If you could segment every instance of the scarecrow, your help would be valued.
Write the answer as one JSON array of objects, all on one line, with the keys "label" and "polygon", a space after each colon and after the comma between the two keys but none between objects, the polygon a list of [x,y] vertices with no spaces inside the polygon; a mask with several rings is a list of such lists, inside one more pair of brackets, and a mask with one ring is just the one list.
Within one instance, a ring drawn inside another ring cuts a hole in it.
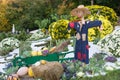
[{"label": "scarecrow", "polygon": [[101,26],[102,22],[98,20],[91,21],[87,21],[83,18],[87,15],[90,14],[90,10],[89,12],[88,8],[84,7],[84,5],[79,5],[78,7],[72,10],[70,14],[73,16],[78,16],[76,17],[80,18],[80,20],[76,22],[70,22],[68,25],[68,30],[70,30],[70,28],[74,28],[76,31],[76,41],[75,50],[74,55],[75,53],[74,58],[77,60],[81,60],[79,61],[83,62],[83,67],[84,65],[89,63],[89,52],[88,37],[88,29],[90,28],[99,26],[100,30],[103,28]]}]

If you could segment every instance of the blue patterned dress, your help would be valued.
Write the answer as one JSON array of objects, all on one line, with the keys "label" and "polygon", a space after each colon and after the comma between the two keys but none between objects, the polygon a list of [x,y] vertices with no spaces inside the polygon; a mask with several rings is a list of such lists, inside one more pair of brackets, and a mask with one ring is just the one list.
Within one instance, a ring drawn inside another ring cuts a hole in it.
[{"label": "blue patterned dress", "polygon": [[75,29],[77,33],[76,34],[76,40],[75,51],[74,55],[75,53],[74,58],[83,62],[87,64],[89,63],[89,53],[88,38],[88,29],[94,27],[100,26],[102,23],[101,21],[97,20],[93,21],[91,21],[87,22],[86,20],[85,24],[82,24],[82,28],[78,22],[70,22],[68,25],[68,30],[70,30],[70,28],[74,28]]}]

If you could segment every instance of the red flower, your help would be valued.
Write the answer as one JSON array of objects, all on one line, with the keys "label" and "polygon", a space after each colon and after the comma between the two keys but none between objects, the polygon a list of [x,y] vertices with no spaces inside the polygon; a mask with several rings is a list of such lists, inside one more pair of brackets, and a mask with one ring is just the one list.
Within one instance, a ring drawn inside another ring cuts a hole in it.
[{"label": "red flower", "polygon": [[74,23],[72,21],[70,24],[71,29],[72,28],[74,28]]}]

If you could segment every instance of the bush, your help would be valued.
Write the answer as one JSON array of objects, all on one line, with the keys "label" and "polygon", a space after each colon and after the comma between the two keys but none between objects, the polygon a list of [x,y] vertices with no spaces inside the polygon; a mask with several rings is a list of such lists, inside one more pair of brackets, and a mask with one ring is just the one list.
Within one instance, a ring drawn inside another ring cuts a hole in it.
[{"label": "bush", "polygon": [[91,41],[95,40],[96,39],[100,39],[104,37],[108,34],[110,34],[113,30],[113,26],[112,26],[110,21],[105,18],[105,17],[101,15],[97,15],[95,14],[88,17],[88,19],[92,20],[96,20],[97,19],[102,21],[102,24],[103,30],[100,32],[98,28],[95,27],[88,30],[88,40]]},{"label": "bush", "polygon": [[52,38],[53,39],[58,39],[56,40],[61,39],[66,39],[70,37],[70,35],[67,30],[68,25],[69,21],[67,20],[61,19],[63,20],[59,20],[50,24],[49,29],[50,35]]},{"label": "bush", "polygon": [[109,20],[111,20],[109,21],[113,24],[111,25],[115,25],[117,22],[118,18],[116,12],[111,8],[105,6],[94,5],[90,6],[85,6],[88,7],[91,12],[92,15],[99,13],[99,15],[101,15],[108,19]]},{"label": "bush", "polygon": [[22,31],[18,34],[12,34],[12,38],[13,37],[21,41],[24,41],[28,39],[28,38],[32,35],[28,33],[23,30],[24,31]]}]

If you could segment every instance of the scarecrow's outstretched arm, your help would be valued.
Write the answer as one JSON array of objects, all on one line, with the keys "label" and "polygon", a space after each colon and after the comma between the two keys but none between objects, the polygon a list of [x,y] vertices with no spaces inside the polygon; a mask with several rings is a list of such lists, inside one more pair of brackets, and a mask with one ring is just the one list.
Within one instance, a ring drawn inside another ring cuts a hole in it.
[{"label": "scarecrow's outstretched arm", "polygon": [[98,27],[99,26],[100,27],[102,23],[100,20],[97,20],[93,21],[89,21],[87,25],[89,27],[87,28]]}]

